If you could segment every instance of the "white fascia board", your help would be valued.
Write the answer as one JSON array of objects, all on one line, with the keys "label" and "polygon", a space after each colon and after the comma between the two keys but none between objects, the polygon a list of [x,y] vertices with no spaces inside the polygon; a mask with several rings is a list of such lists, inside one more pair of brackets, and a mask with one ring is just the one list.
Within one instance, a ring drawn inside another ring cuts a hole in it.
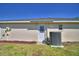
[{"label": "white fascia board", "polygon": [[79,22],[79,21],[52,21],[55,22]]},{"label": "white fascia board", "polygon": [[32,21],[30,21],[0,21],[0,23],[28,23]]}]

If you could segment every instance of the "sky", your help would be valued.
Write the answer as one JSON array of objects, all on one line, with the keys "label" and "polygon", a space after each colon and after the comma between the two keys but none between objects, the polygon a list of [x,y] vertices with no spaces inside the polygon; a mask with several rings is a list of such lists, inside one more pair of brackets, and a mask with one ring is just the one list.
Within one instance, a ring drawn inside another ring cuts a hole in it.
[{"label": "sky", "polygon": [[47,4],[43,3],[44,4],[38,3],[34,4],[36,3],[29,3],[31,4],[27,3],[23,4],[25,3],[18,3],[20,4],[16,3],[18,4],[12,3],[5,3],[7,4],[3,3],[0,3],[0,20],[9,20],[24,19],[39,18],[49,18],[47,17],[54,18],[70,18],[79,17],[79,4],[77,3],[73,3],[67,4],[69,3],[62,3],[64,4],[60,3],[51,3]]}]

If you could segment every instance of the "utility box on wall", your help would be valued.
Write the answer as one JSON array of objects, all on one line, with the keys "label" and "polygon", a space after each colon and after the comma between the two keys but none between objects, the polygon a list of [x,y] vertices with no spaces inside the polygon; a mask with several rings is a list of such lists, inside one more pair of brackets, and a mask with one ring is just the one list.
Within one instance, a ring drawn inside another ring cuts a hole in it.
[{"label": "utility box on wall", "polygon": [[51,44],[54,45],[58,46],[61,45],[61,32],[50,32],[50,36]]}]

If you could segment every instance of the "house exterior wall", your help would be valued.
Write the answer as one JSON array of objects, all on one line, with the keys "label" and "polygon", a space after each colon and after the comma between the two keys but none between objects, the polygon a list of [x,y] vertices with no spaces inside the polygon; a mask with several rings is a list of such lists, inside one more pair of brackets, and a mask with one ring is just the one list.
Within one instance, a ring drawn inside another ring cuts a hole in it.
[{"label": "house exterior wall", "polygon": [[79,42],[79,29],[63,29],[62,34],[62,42]]},{"label": "house exterior wall", "polygon": [[[48,33],[44,34],[48,36],[48,38],[50,38],[49,35],[49,32],[54,31],[61,31],[58,29],[59,25],[57,24],[51,24],[53,25],[46,24],[48,25],[44,24],[39,24],[39,25],[35,24],[37,25],[33,24],[29,25],[31,24],[0,24],[0,27],[5,30],[6,27],[10,27],[12,30],[10,33],[10,37],[9,35],[8,40],[21,40],[19,41],[23,40],[26,41],[24,40],[29,41],[33,41],[31,40],[36,41],[38,41],[38,27],[41,25],[44,25],[46,27],[47,31],[47,32]],[[63,29],[61,30],[62,34],[61,37],[62,35],[62,42],[66,42],[71,41],[69,42],[75,41],[79,41],[79,25],[74,25],[76,24],[72,25],[74,24],[69,25],[67,24],[63,24]],[[0,39],[2,40],[6,39],[6,37],[2,38],[4,39]],[[45,30],[45,32],[46,32],[46,31]]]},{"label": "house exterior wall", "polygon": [[2,40],[8,40],[15,41],[13,40],[18,41],[37,41],[38,37],[38,32],[34,26],[33,25],[21,24],[0,24],[1,29],[2,27],[3,32],[2,32],[3,34],[5,29],[6,31],[6,27],[12,28],[11,29],[10,33],[9,31],[9,36],[6,36],[2,37],[1,41]]},{"label": "house exterior wall", "polygon": [[[63,24],[63,29],[61,31],[62,34],[61,35],[62,42],[79,42],[79,25],[77,24],[78,25],[72,24],[70,25],[66,24],[64,26]],[[48,36],[50,39],[49,34],[49,32],[53,31],[51,32],[59,31],[58,28],[53,28],[55,29],[51,28],[48,28]]]}]

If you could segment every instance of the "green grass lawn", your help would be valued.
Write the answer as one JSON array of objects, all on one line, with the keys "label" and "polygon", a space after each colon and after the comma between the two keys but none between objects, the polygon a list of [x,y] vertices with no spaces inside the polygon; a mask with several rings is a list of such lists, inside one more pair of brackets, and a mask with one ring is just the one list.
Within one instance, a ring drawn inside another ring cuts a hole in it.
[{"label": "green grass lawn", "polygon": [[0,55],[5,56],[79,56],[79,43],[69,44],[64,44],[64,48],[52,48],[48,45],[44,45],[30,44],[15,44],[11,43],[13,44],[9,43],[0,43]]}]

